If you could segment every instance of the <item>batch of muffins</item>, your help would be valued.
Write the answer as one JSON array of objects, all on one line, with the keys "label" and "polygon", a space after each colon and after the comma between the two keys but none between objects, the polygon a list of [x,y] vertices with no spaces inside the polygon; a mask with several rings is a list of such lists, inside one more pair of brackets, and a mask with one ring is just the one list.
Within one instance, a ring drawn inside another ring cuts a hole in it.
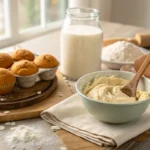
[{"label": "batch of muffins", "polygon": [[1,95],[8,94],[12,92],[16,84],[20,87],[24,88],[28,88],[33,86],[35,84],[38,77],[41,79],[39,80],[52,80],[55,76],[56,71],[58,67],[59,63],[55,57],[49,54],[47,54],[36,56],[30,51],[25,49],[19,49],[15,51],[10,55],[6,53],[0,53],[0,93]]}]

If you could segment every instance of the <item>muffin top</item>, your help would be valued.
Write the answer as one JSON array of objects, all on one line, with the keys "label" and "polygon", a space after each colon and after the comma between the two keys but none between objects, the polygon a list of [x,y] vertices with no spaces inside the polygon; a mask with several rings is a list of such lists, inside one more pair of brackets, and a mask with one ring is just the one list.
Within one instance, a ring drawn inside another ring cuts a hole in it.
[{"label": "muffin top", "polygon": [[12,57],[14,61],[25,60],[33,61],[34,57],[34,54],[28,50],[24,49],[20,49],[18,50],[17,50],[12,53]]},{"label": "muffin top", "polygon": [[5,53],[0,53],[0,68],[8,68],[13,64],[13,60],[11,56],[9,54]]},{"label": "muffin top", "polygon": [[0,85],[3,84],[8,84],[15,83],[16,79],[13,73],[6,69],[2,68],[0,68]]},{"label": "muffin top", "polygon": [[13,64],[10,69],[12,73],[16,74],[14,75],[24,76],[28,76],[34,74],[38,72],[38,69],[36,65],[31,61],[25,60],[20,60],[22,61],[18,61]]},{"label": "muffin top", "polygon": [[45,55],[41,55],[34,59],[34,63],[40,68],[50,68],[58,66],[59,63],[58,63],[57,59],[53,56],[49,54],[43,54]]}]

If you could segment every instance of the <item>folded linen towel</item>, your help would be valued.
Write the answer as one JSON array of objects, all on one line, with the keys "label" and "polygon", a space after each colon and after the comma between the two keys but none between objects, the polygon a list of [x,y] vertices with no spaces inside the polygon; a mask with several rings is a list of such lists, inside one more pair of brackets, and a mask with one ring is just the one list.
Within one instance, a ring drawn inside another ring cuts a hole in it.
[{"label": "folded linen towel", "polygon": [[59,127],[68,131],[91,142],[95,143],[101,146],[119,146],[130,139],[131,139],[142,133],[150,128],[150,106],[147,110],[142,116],[142,117],[134,121],[124,124],[110,124],[102,122],[98,120],[88,113],[83,104],[81,98],[77,93],[61,102],[50,108],[41,113],[41,117],[48,122],[55,125],[59,126]]}]

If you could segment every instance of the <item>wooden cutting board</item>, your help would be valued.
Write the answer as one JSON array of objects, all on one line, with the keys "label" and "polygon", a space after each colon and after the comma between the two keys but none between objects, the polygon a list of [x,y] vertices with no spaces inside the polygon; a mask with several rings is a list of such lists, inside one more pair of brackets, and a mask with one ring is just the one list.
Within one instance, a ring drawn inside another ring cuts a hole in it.
[{"label": "wooden cutting board", "polygon": [[40,102],[44,100],[48,97],[54,92],[57,87],[57,78],[56,76],[53,80],[47,81],[40,81],[36,82],[34,86],[29,88],[20,88],[16,86],[15,87],[12,93],[11,93],[7,95],[0,95],[0,110],[8,110],[17,109],[33,105]]},{"label": "wooden cutting board", "polygon": [[[13,121],[25,119],[32,118],[40,117],[40,113],[44,110],[52,106],[66,98],[72,95],[73,94],[69,87],[67,85],[64,81],[62,76],[58,71],[57,73],[57,89],[53,92],[51,96],[47,98],[43,101],[33,105],[26,107],[25,107],[18,109],[9,110],[10,112],[6,114],[4,114],[4,110],[0,110],[0,122]],[[62,97],[58,96],[58,92],[61,92],[63,96]],[[51,92],[50,90],[49,92]]]}]

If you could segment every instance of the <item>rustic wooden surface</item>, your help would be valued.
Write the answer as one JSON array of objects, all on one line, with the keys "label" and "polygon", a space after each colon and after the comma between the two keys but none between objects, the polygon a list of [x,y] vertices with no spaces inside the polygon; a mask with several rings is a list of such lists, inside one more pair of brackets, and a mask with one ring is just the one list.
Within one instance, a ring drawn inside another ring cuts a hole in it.
[{"label": "rustic wooden surface", "polygon": [[[73,94],[72,93],[71,90],[70,90],[65,82],[64,82],[62,77],[60,73],[57,73],[57,77],[58,79],[57,84],[57,89],[53,92],[51,96],[47,98],[43,101],[39,103],[26,107],[18,109],[10,110],[10,113],[6,114],[2,113],[5,112],[1,110],[0,113],[0,122],[13,121],[24,119],[40,117],[40,113],[44,110],[52,106],[61,101],[67,97],[68,97]],[[57,92],[59,92],[63,93],[63,97],[61,97],[57,96]],[[54,88],[56,87],[55,85]],[[52,91],[47,91],[50,92]],[[55,83],[56,85],[56,82]]]},{"label": "rustic wooden surface", "polygon": [[[59,72],[57,72],[58,82],[57,88],[55,92],[48,98],[41,102],[31,106],[18,109],[14,110],[10,110],[10,113],[7,114],[0,114],[0,122],[5,122],[13,120],[17,120],[26,119],[32,118],[39,117],[41,112],[46,109],[58,103],[64,99],[72,95],[73,93],[72,91],[65,82],[62,76]],[[58,136],[62,139],[65,145],[67,146],[68,150],[77,149],[98,150],[102,150],[104,149],[99,147],[99,146],[85,140],[72,134],[68,132],[63,130],[60,130],[56,132]],[[57,92],[59,92],[63,93],[63,96],[61,97],[57,96]],[[0,111],[2,113],[4,112],[2,111]],[[1,150],[1,146],[0,148]],[[4,150],[3,148],[2,150]]]},{"label": "rustic wooden surface", "polygon": [[[34,39],[20,44],[21,46],[29,49],[38,54],[49,53],[55,56],[59,59],[60,55],[60,31],[57,31],[50,34],[36,38]],[[132,37],[137,33],[145,32],[149,32],[150,34],[150,29],[147,29],[140,27],[125,25],[116,23],[104,22],[102,20],[101,25],[101,26],[104,32],[104,38],[123,37]],[[66,145],[68,149],[69,150],[104,150],[105,148],[100,147],[76,136],[63,130],[61,130],[56,132]],[[150,139],[147,139],[147,138],[149,134],[144,134],[144,142],[143,140],[140,136],[140,142],[136,140],[133,139],[126,143],[117,150],[149,150],[150,148]],[[13,47],[10,47],[2,50],[7,51],[9,51],[11,49],[13,49]],[[70,96],[71,93],[69,92],[68,91],[67,96]],[[28,120],[25,121],[29,124],[30,124],[30,121]],[[54,103],[52,99],[52,101],[51,100],[53,106]],[[67,88],[66,84],[64,88]],[[59,102],[59,100],[56,100],[56,102]],[[36,114],[39,115],[39,112]],[[103,66],[104,68],[106,67],[104,66]],[[143,135],[141,135],[142,136],[143,138]],[[145,139],[146,136],[146,141]]]}]

